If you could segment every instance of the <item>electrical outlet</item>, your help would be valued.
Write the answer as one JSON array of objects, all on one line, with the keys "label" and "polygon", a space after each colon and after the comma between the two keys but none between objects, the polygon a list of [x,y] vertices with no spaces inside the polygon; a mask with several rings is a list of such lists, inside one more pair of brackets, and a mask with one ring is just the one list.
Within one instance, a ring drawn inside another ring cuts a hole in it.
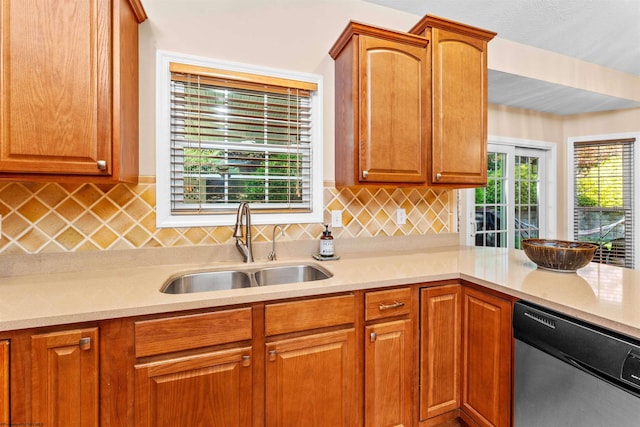
[{"label": "electrical outlet", "polygon": [[397,225],[402,225],[406,224],[406,213],[405,209],[399,208],[396,212],[396,221]]},{"label": "electrical outlet", "polygon": [[342,221],[342,211],[340,210],[332,210],[331,213],[331,224],[332,228],[340,228],[343,226]]}]

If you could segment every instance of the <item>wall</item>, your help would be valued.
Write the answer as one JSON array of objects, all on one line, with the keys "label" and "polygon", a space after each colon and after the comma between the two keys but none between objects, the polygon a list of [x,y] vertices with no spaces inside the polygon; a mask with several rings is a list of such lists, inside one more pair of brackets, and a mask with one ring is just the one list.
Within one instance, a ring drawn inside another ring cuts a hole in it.
[{"label": "wall", "polygon": [[559,238],[571,238],[565,234],[568,226],[569,214],[567,210],[567,188],[568,184],[567,155],[567,141],[570,137],[612,134],[640,131],[640,109],[634,109],[562,116],[490,104],[488,115],[488,132],[490,136],[497,136],[528,140],[542,141],[557,144],[557,178],[557,229]]},{"label": "wall", "polygon": [[[7,253],[71,252],[210,244],[233,244],[231,227],[202,227],[157,230],[155,223],[155,49],[173,51],[223,60],[324,75],[324,132],[325,222],[329,221],[331,209],[343,210],[343,228],[333,230],[336,237],[356,237],[446,233],[455,231],[455,192],[429,189],[412,190],[388,189],[336,190],[333,185],[334,167],[333,161],[334,95],[333,62],[327,53],[350,19],[400,30],[411,28],[419,17],[356,0],[225,0],[205,1],[143,0],[149,19],[140,26],[140,184],[111,186],[14,183],[0,184],[0,213],[3,217],[0,252]],[[288,225],[283,239],[317,239],[323,228],[321,224]],[[259,226],[252,229],[255,241],[271,241],[271,226]],[[407,225],[395,225],[395,210],[400,207],[407,211]]]},{"label": "wall", "polygon": [[[0,253],[70,252],[212,244],[233,244],[230,227],[189,228],[157,230],[155,224],[155,52],[159,49],[263,66],[319,74],[324,78],[324,188],[325,222],[329,221],[329,210],[342,209],[345,228],[333,230],[336,237],[353,237],[448,233],[456,231],[456,192],[440,190],[338,190],[334,188],[334,92],[333,62],[327,53],[350,19],[401,31],[411,28],[421,17],[393,10],[357,0],[142,0],[149,19],[140,26],[140,184],[108,186],[55,184],[0,183],[0,213],[3,217]],[[614,129],[627,129],[639,122],[640,111],[610,115],[566,118],[492,105],[489,114],[489,135],[555,142],[559,144],[559,167],[564,168],[564,140],[581,132],[603,133],[615,122]],[[490,43],[490,66],[511,72],[525,63],[525,59],[514,61],[514,52],[523,52],[523,47],[497,38]],[[320,224],[288,226],[285,239],[316,239],[323,228]],[[258,242],[271,240],[271,226],[257,227],[253,234]],[[406,208],[408,220],[406,226],[396,226],[393,219],[397,207]],[[564,174],[559,170],[559,206],[562,211]],[[534,61],[538,66],[549,61]],[[608,91],[618,90],[606,84]]]},{"label": "wall", "polygon": [[322,75],[324,79],[324,90],[325,180],[333,181],[334,171],[333,159],[334,111],[334,64],[328,52],[349,21],[353,20],[397,30],[409,30],[420,17],[358,0],[225,0],[205,1],[145,0],[144,4],[149,19],[140,26],[141,176],[155,176],[155,53],[157,49],[201,56],[220,60]]},{"label": "wall", "polygon": [[[231,227],[201,227],[166,229],[155,229],[155,183],[143,182],[137,185],[98,186],[91,184],[60,184],[6,183],[0,184],[0,213],[3,217],[0,252],[7,254],[25,254],[63,252],[78,252],[201,245],[234,244]],[[454,223],[455,200],[448,191],[396,189],[357,190],[326,188],[324,192],[325,217],[328,224],[331,209],[343,210],[343,221],[346,227],[333,230],[336,238],[435,234],[451,232],[450,224]],[[318,239],[323,227],[319,224],[295,224],[286,226],[285,235],[277,240]],[[252,226],[253,241],[258,242],[271,241],[272,226]],[[400,226],[395,225],[395,211],[399,206],[407,210],[407,224]]]},{"label": "wall", "polygon": [[564,118],[557,115],[499,105],[490,104],[488,114],[488,130],[489,138],[497,136],[532,141],[539,141],[557,144],[558,165],[557,176],[558,180],[556,205],[558,215],[556,227],[559,233],[566,229],[565,217],[564,213],[566,208],[565,193],[565,171],[559,166],[564,165],[565,151],[563,128]]}]

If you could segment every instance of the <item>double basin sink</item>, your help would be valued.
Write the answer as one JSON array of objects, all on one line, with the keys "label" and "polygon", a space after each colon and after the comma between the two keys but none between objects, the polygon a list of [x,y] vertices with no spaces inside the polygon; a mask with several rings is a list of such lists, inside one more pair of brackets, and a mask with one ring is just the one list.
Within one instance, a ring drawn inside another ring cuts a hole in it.
[{"label": "double basin sink", "polygon": [[286,265],[256,268],[243,268],[223,270],[216,270],[184,274],[171,279],[161,288],[161,292],[168,294],[180,294],[246,288],[257,286],[265,286],[281,284],[305,282],[328,279],[334,275],[329,271],[317,265],[310,263]]}]

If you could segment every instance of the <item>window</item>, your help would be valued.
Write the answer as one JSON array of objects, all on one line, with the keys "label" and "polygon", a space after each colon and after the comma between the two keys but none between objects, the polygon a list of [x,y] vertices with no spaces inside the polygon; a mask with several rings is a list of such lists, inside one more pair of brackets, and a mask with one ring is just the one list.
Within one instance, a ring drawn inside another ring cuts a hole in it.
[{"label": "window", "polygon": [[595,262],[633,267],[634,249],[633,215],[634,191],[634,138],[623,139],[573,142],[573,169],[574,173],[573,188],[573,236],[575,240],[597,243],[600,247],[594,258]]},{"label": "window", "polygon": [[176,56],[160,52],[158,58],[159,97],[157,178],[158,206],[157,222],[159,227],[218,225],[233,225],[238,204],[246,200],[252,206],[253,220],[256,224],[322,222],[321,136],[320,105],[320,76],[293,75],[277,71]]},{"label": "window", "polygon": [[464,238],[463,243],[478,246],[521,248],[520,241],[525,238],[537,238],[555,231],[555,219],[550,215],[555,197],[554,187],[548,184],[555,182],[555,145],[541,142],[491,137],[488,149],[488,186],[466,191],[466,195],[462,200],[461,211],[468,221],[461,221],[460,230]]}]

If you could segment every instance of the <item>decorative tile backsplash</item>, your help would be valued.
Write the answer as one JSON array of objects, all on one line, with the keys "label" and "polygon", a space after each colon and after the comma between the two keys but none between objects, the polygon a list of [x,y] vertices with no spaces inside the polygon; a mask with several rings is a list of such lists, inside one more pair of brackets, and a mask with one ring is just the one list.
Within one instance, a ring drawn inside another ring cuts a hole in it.
[{"label": "decorative tile backsplash", "polygon": [[[140,184],[97,185],[93,184],[27,183],[18,182],[0,183],[0,206],[1,224],[0,253],[21,254],[92,251],[227,243],[233,240],[231,226],[159,229],[155,228],[155,185],[152,178],[142,178]],[[331,210],[343,210],[343,228],[331,228],[335,238],[347,237],[399,236],[453,232],[455,208],[455,191],[438,189],[348,188],[340,189],[324,187],[325,223],[330,224]],[[323,229],[322,224],[293,224],[285,226],[286,234],[279,240],[318,239]],[[271,240],[272,225],[251,227],[255,242]],[[407,216],[406,225],[396,225],[396,212],[397,208],[404,208]]]}]

